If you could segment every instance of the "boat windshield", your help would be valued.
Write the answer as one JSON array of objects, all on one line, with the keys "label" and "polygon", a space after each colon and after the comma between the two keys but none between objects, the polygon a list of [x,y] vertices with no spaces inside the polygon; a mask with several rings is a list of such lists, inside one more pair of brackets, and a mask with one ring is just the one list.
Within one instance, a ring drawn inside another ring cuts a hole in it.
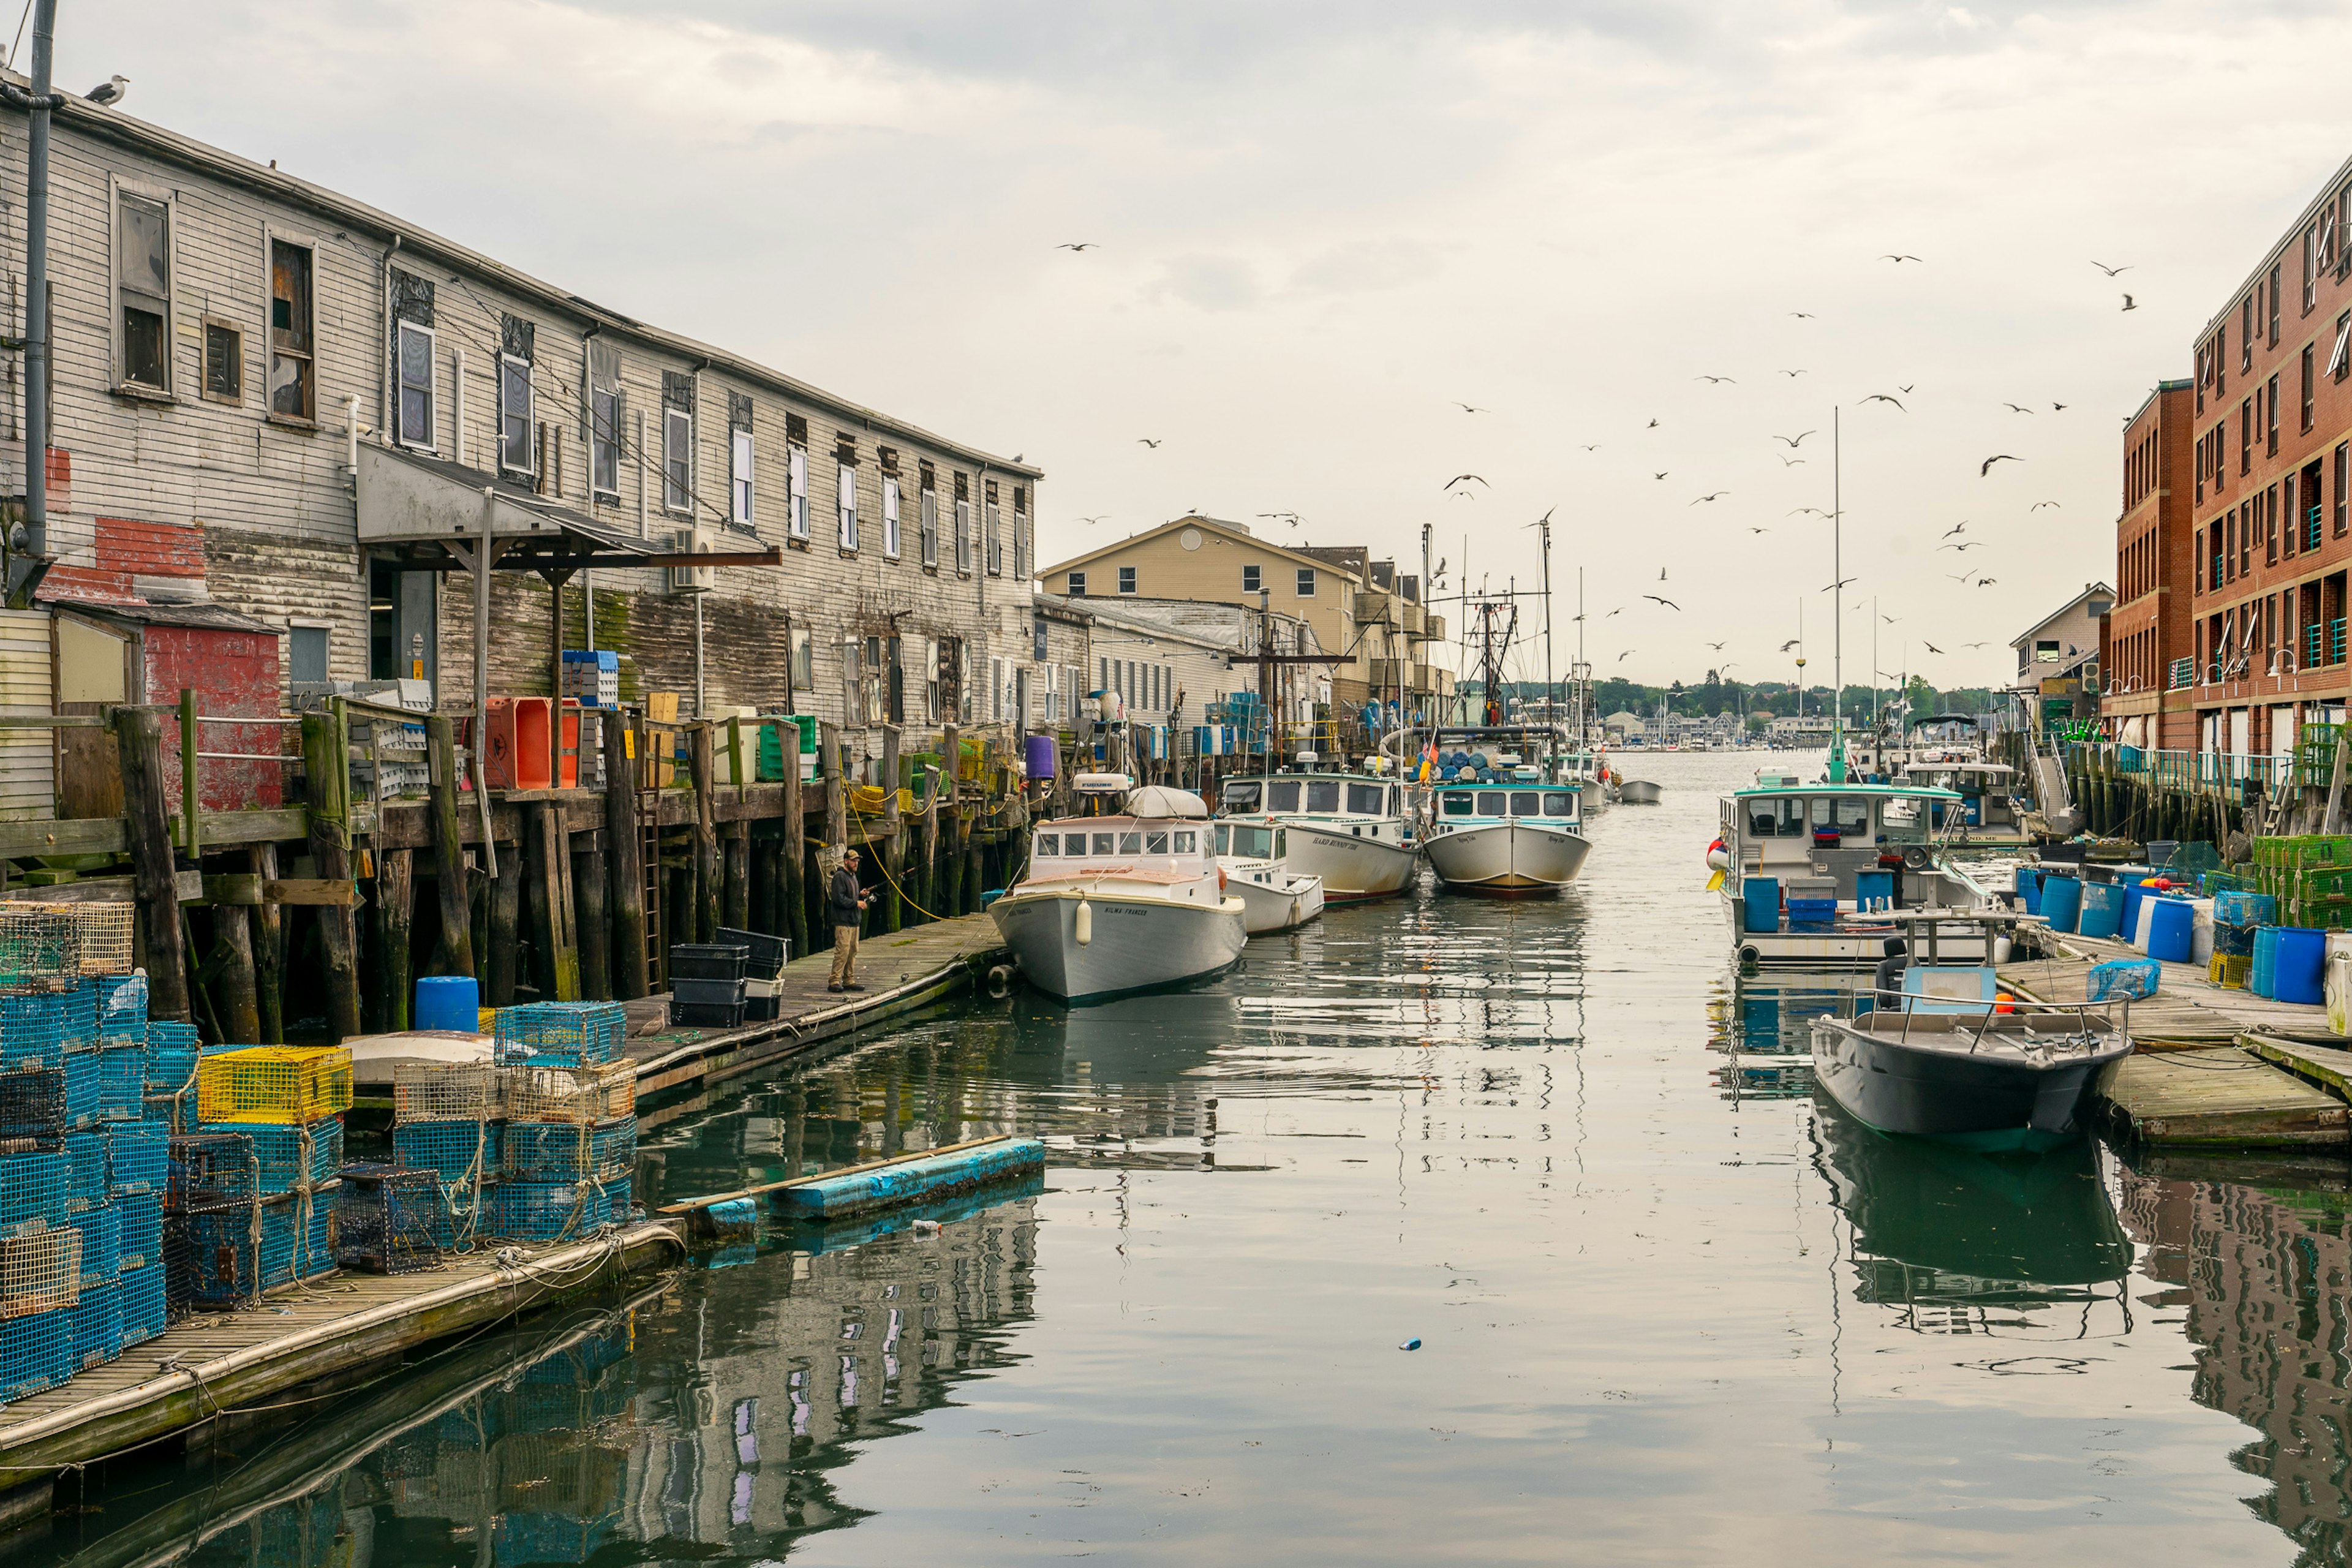
[{"label": "boat windshield", "polygon": [[1352,814],[1370,816],[1381,815],[1384,790],[1378,784],[1350,783],[1347,787],[1348,811]]},{"label": "boat windshield", "polygon": [[1298,810],[1302,785],[1296,780],[1276,780],[1268,782],[1265,790],[1266,810],[1276,813],[1291,813]]},{"label": "boat windshield", "polygon": [[1546,816],[1558,817],[1567,817],[1573,814],[1574,796],[1565,792],[1547,795],[1543,799],[1543,813]]},{"label": "boat windshield", "polygon": [[1476,793],[1477,812],[1479,816],[1498,817],[1507,815],[1507,793],[1500,790],[1483,790]]},{"label": "boat windshield", "polygon": [[1895,844],[1925,842],[1928,837],[1929,826],[1924,800],[1917,796],[1894,795],[1885,799],[1880,810],[1881,841]]},{"label": "boat windshield", "polygon": [[1322,814],[1335,814],[1340,810],[1341,782],[1336,779],[1311,779],[1306,782],[1306,809],[1308,813]]},{"label": "boat windshield", "polygon": [[1228,814],[1249,814],[1257,811],[1261,790],[1260,781],[1253,779],[1238,779],[1224,782],[1221,797],[1221,805]]},{"label": "boat windshield", "polygon": [[1273,830],[1267,826],[1237,825],[1232,828],[1229,848],[1224,828],[1219,828],[1218,851],[1247,858],[1261,859],[1270,858],[1273,847]]}]

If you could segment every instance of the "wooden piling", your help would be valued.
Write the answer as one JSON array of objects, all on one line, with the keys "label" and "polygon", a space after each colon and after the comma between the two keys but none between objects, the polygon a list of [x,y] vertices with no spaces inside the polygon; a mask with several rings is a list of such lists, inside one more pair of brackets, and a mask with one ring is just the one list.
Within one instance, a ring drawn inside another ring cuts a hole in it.
[{"label": "wooden piling", "polygon": [[193,1022],[167,805],[161,771],[161,724],[154,711],[127,707],[115,710],[114,720],[140,931],[149,974],[151,1016],[186,1023]]},{"label": "wooden piling", "polygon": [[261,1026],[248,907],[215,903],[212,910],[215,951],[207,968],[215,971],[214,1009],[226,1043],[259,1043]]},{"label": "wooden piling", "polygon": [[436,715],[426,718],[430,800],[440,926],[430,969],[434,974],[478,976],[472,942],[471,912],[467,869],[458,812],[458,779],[456,766],[453,721],[448,716]]},{"label": "wooden piling", "polygon": [[691,921],[681,922],[680,930],[691,931],[691,942],[714,942],[719,921],[720,892],[715,809],[713,739],[710,726],[705,721],[692,730],[690,764],[696,807],[693,837],[692,870],[695,891]]},{"label": "wooden piling", "polygon": [[[266,901],[253,910],[252,932],[258,1023],[257,1040],[264,1044],[283,1044],[284,1037],[285,922],[279,907]],[[278,868],[275,844],[252,845],[247,851],[247,870],[265,882],[277,879]]]},{"label": "wooden piling", "polygon": [[884,797],[882,822],[885,837],[879,858],[886,873],[880,903],[880,929],[887,933],[895,933],[903,929],[904,912],[898,881],[904,871],[899,785],[901,731],[898,725],[884,726],[883,786]]},{"label": "wooden piling", "polygon": [[782,734],[784,780],[784,826],[779,853],[783,915],[792,954],[798,957],[810,952],[810,927],[805,889],[804,866],[807,852],[804,826],[804,801],[799,764],[799,726],[786,725]]},{"label": "wooden piling", "polygon": [[603,725],[605,771],[604,812],[613,992],[621,1000],[641,999],[649,994],[650,981],[645,903],[646,876],[636,801],[636,761],[631,756],[633,730],[624,721]]},{"label": "wooden piling", "polygon": [[606,910],[607,877],[604,843],[606,833],[592,829],[572,836],[572,881],[580,991],[583,1000],[604,1001],[614,999],[611,962],[611,931]]},{"label": "wooden piling", "polygon": [[940,912],[941,908],[937,895],[937,883],[940,798],[943,789],[951,787],[947,781],[934,775],[927,789],[919,838],[919,863],[913,873],[917,885],[914,896],[929,918]]},{"label": "wooden piling", "polygon": [[377,852],[377,895],[378,966],[383,984],[383,1028],[393,1033],[412,1028],[413,1001],[413,851],[403,848]]},{"label": "wooden piling", "polygon": [[[319,879],[349,885],[352,881],[348,820],[349,764],[344,726],[339,705],[328,712],[303,715],[302,729],[308,795],[309,846]],[[350,905],[320,905],[315,911],[320,942],[329,1036],[335,1041],[361,1034],[355,912]]]},{"label": "wooden piling", "polygon": [[541,954],[543,994],[554,1000],[569,1002],[581,1000],[574,905],[571,887],[571,855],[561,805],[541,801],[528,807],[526,830],[531,838],[527,862],[534,922],[533,941]]},{"label": "wooden piling", "polygon": [[[520,844],[516,842],[499,856],[499,875],[489,883],[486,991],[485,1003],[492,1006],[512,1005],[515,1002],[525,867]],[[499,813],[492,813],[494,824]]]}]

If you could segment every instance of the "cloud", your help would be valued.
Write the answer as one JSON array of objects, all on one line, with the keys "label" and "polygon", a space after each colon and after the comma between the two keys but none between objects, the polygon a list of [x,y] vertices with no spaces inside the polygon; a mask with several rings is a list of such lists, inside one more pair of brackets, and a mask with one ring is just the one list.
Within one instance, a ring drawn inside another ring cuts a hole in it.
[{"label": "cloud", "polygon": [[1144,290],[1148,300],[1172,299],[1205,310],[1226,311],[1251,309],[1262,299],[1255,270],[1248,262],[1234,257],[1195,255],[1175,258],[1166,264],[1160,275]]},{"label": "cloud", "polygon": [[1356,240],[1331,247],[1301,265],[1291,276],[1291,288],[1307,294],[1341,294],[1392,289],[1432,279],[1440,272],[1439,250],[1433,245],[1416,240]]}]

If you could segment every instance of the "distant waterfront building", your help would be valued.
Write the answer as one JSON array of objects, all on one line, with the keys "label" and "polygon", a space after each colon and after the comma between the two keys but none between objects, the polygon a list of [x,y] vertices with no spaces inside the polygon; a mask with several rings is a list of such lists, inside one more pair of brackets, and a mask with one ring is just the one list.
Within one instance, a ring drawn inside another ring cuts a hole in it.
[{"label": "distant waterfront building", "polygon": [[2037,731],[2096,716],[2098,711],[2100,657],[2105,624],[2115,600],[2114,591],[2103,583],[2092,583],[2060,607],[2011,639],[2018,674],[2008,689],[2024,724]]},{"label": "distant waterfront building", "polygon": [[2190,584],[2194,565],[2194,512],[2191,503],[2193,382],[2176,380],[2158,383],[2128,423],[2124,437],[2121,503],[2116,528],[2116,595],[2100,661],[2105,683],[2099,707],[2110,735],[2126,745],[2187,750],[2197,745],[2195,613]]}]

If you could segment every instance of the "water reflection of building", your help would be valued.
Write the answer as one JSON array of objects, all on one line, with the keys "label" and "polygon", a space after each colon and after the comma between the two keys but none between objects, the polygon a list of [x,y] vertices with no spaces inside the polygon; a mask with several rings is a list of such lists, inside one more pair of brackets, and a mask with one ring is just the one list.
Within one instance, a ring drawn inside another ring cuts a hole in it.
[{"label": "water reflection of building", "polygon": [[1731,1100],[1794,1099],[1808,1096],[1812,1089],[1811,1023],[1813,1018],[1851,1009],[1851,986],[1826,982],[1815,985],[1769,984],[1739,979],[1722,984],[1708,1003],[1709,1048],[1724,1058],[1711,1076],[1723,1098]]},{"label": "water reflection of building", "polygon": [[2343,1167],[2332,1161],[2325,1170],[2244,1173],[2265,1186],[2125,1172],[2121,1206],[2125,1226],[2144,1248],[2142,1271],[2174,1287],[2150,1304],[2185,1310],[2184,1331],[2200,1348],[2191,1390],[2198,1402],[2234,1416],[2262,1434],[2232,1456],[2241,1469],[2271,1481],[2271,1489],[2251,1506],[2299,1543],[2301,1563],[2340,1563],[2352,1555],[2352,1415],[2346,1392],[2352,1376],[2352,1240],[2347,1240]]},{"label": "water reflection of building", "polygon": [[1005,1331],[1032,1315],[1035,1237],[1034,1199],[1024,1197],[943,1225],[935,1236],[899,1235],[835,1252],[775,1251],[690,1279],[677,1307],[643,1323],[636,1352],[646,1387],[635,1415],[646,1432],[633,1458],[625,1532],[645,1543],[662,1542],[782,1554],[790,1536],[855,1521],[834,1498],[827,1474],[854,1457],[846,1443],[905,1430],[904,1418],[945,1403],[954,1384],[1000,1363],[1008,1352]]}]

